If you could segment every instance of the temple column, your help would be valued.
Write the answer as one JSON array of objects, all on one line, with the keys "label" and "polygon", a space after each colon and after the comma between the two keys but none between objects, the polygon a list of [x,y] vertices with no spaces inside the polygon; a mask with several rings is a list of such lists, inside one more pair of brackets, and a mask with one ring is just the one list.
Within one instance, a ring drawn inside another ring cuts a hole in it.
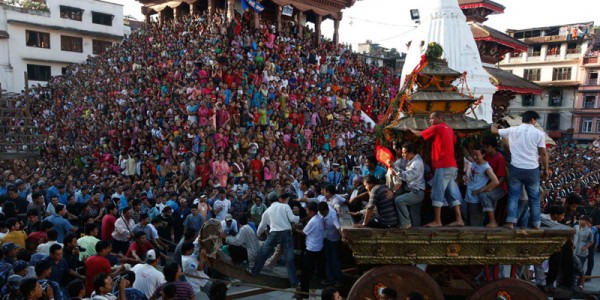
[{"label": "temple column", "polygon": [[181,10],[180,6],[173,8],[173,19],[176,20],[181,16]]},{"label": "temple column", "polygon": [[315,41],[315,45],[318,46],[320,45],[321,37],[321,29],[322,17],[321,15],[317,15],[316,19],[315,28],[315,36],[316,40]]},{"label": "temple column", "polygon": [[282,27],[282,6],[276,5],[276,27],[277,33],[281,33]]},{"label": "temple column", "polygon": [[229,22],[233,22],[235,15],[235,1],[233,0],[227,0],[227,17]]},{"label": "temple column", "polygon": [[340,20],[338,19],[334,19],[334,26],[333,41],[337,50],[338,47],[339,39],[339,30]]},{"label": "temple column", "polygon": [[158,14],[158,21],[160,25],[164,24],[164,15],[163,11],[159,11]]},{"label": "temple column", "polygon": [[189,11],[190,15],[190,16],[194,16],[195,14],[196,4],[194,3],[190,3],[189,5],[190,13]]},{"label": "temple column", "polygon": [[260,25],[260,14],[258,12],[254,11],[253,10],[254,20],[254,27],[255,29],[259,29]]},{"label": "temple column", "polygon": [[297,25],[298,37],[301,38],[303,37],[303,31],[304,27],[302,24],[302,11],[298,10],[297,14],[297,18],[296,25]]},{"label": "temple column", "polygon": [[145,19],[145,23],[150,23],[151,19],[151,17],[150,13],[148,13],[144,15]]},{"label": "temple column", "polygon": [[215,7],[215,1],[213,0],[208,0],[208,20],[211,21],[212,21],[212,17],[214,13]]}]

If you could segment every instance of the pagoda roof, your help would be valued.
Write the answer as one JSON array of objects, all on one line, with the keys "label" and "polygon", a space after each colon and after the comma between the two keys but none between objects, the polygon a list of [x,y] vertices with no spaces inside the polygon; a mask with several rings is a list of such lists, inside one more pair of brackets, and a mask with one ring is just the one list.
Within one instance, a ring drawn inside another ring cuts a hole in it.
[{"label": "pagoda roof", "polygon": [[523,78],[501,69],[492,67],[484,67],[485,71],[490,75],[492,82],[497,88],[497,90],[502,91],[511,91],[518,94],[531,94],[540,95],[542,92],[542,87]]},{"label": "pagoda roof", "polygon": [[489,0],[459,0],[458,2],[460,9],[484,8],[486,8],[492,11],[492,13],[496,14],[503,13],[505,8],[504,6],[496,2]]},{"label": "pagoda roof", "polygon": [[493,42],[515,50],[521,52],[525,52],[528,48],[526,44],[504,33],[492,28],[482,24],[471,22],[470,27],[475,41],[488,41]]},{"label": "pagoda roof", "polygon": [[[454,130],[460,131],[464,133],[467,132],[479,132],[487,129],[491,126],[486,121],[477,119],[461,114],[459,115],[445,115],[444,122]],[[389,126],[385,128],[394,131],[403,131],[407,128],[409,128],[421,131],[427,129],[431,126],[429,122],[429,113],[427,114],[415,114],[414,116],[404,117],[395,121]]]}]

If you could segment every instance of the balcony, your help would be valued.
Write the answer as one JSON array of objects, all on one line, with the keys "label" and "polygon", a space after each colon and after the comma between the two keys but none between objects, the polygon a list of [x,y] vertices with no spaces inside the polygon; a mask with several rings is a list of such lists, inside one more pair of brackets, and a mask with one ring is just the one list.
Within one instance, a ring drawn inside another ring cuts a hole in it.
[{"label": "balcony", "polygon": [[584,65],[589,64],[598,64],[599,62],[599,57],[597,56],[593,57],[584,57],[583,59],[583,63]]}]

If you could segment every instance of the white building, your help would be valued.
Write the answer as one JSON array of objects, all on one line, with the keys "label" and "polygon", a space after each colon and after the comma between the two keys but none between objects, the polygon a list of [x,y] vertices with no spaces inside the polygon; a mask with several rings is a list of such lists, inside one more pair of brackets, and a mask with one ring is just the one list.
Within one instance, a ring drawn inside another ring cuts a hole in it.
[{"label": "white building", "polygon": [[542,95],[520,95],[511,101],[509,108],[511,114],[517,114],[529,110],[536,110],[541,116],[540,123],[548,132],[551,137],[560,138],[565,131],[571,131],[578,125],[573,123],[575,106],[578,95],[578,88],[585,73],[581,67],[581,60],[589,47],[592,39],[593,22],[588,23],[568,24],[562,25],[514,30],[507,30],[507,34],[527,44],[529,50],[525,53],[509,54],[500,63],[500,68],[522,77],[543,87]]},{"label": "white building", "polygon": [[[2,89],[11,92],[19,92],[24,89],[27,81],[29,86],[46,83],[51,76],[61,75],[66,65],[73,63],[83,63],[88,56],[101,53],[113,43],[120,42],[125,34],[129,34],[129,28],[124,26],[123,17],[123,5],[97,0],[46,0],[44,5],[33,2],[36,6],[31,9],[32,0],[22,0],[20,5],[11,5],[0,0],[0,82]],[[27,80],[24,76],[27,71]]]}]

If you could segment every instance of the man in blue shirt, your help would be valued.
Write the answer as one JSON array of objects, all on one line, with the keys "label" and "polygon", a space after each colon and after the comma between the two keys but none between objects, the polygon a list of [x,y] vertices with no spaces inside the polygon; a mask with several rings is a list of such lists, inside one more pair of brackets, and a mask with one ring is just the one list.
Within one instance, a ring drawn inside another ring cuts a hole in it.
[{"label": "man in blue shirt", "polygon": [[47,191],[45,199],[47,205],[50,201],[50,200],[52,197],[53,196],[59,197],[60,195],[59,190],[57,186],[60,185],[60,181],[59,180],[55,180],[53,184]]},{"label": "man in blue shirt", "polygon": [[327,174],[327,178],[328,182],[336,187],[336,189],[337,189],[342,179],[342,175],[340,171],[339,173],[339,169],[340,165],[338,163],[334,163],[332,164],[333,170],[331,171]]},{"label": "man in blue shirt", "polygon": [[371,155],[366,157],[366,165],[367,169],[363,171],[363,177],[364,177],[369,174],[374,176],[380,184],[384,184],[385,182],[385,176],[387,172],[387,170],[377,164],[377,160],[375,155]]},{"label": "man in blue shirt", "polygon": [[55,214],[46,218],[45,220],[49,221],[54,224],[54,229],[58,232],[57,242],[62,243],[65,235],[70,231],[75,233],[78,229],[74,227],[63,217],[67,212],[66,208],[63,204],[56,205],[56,210]]}]

